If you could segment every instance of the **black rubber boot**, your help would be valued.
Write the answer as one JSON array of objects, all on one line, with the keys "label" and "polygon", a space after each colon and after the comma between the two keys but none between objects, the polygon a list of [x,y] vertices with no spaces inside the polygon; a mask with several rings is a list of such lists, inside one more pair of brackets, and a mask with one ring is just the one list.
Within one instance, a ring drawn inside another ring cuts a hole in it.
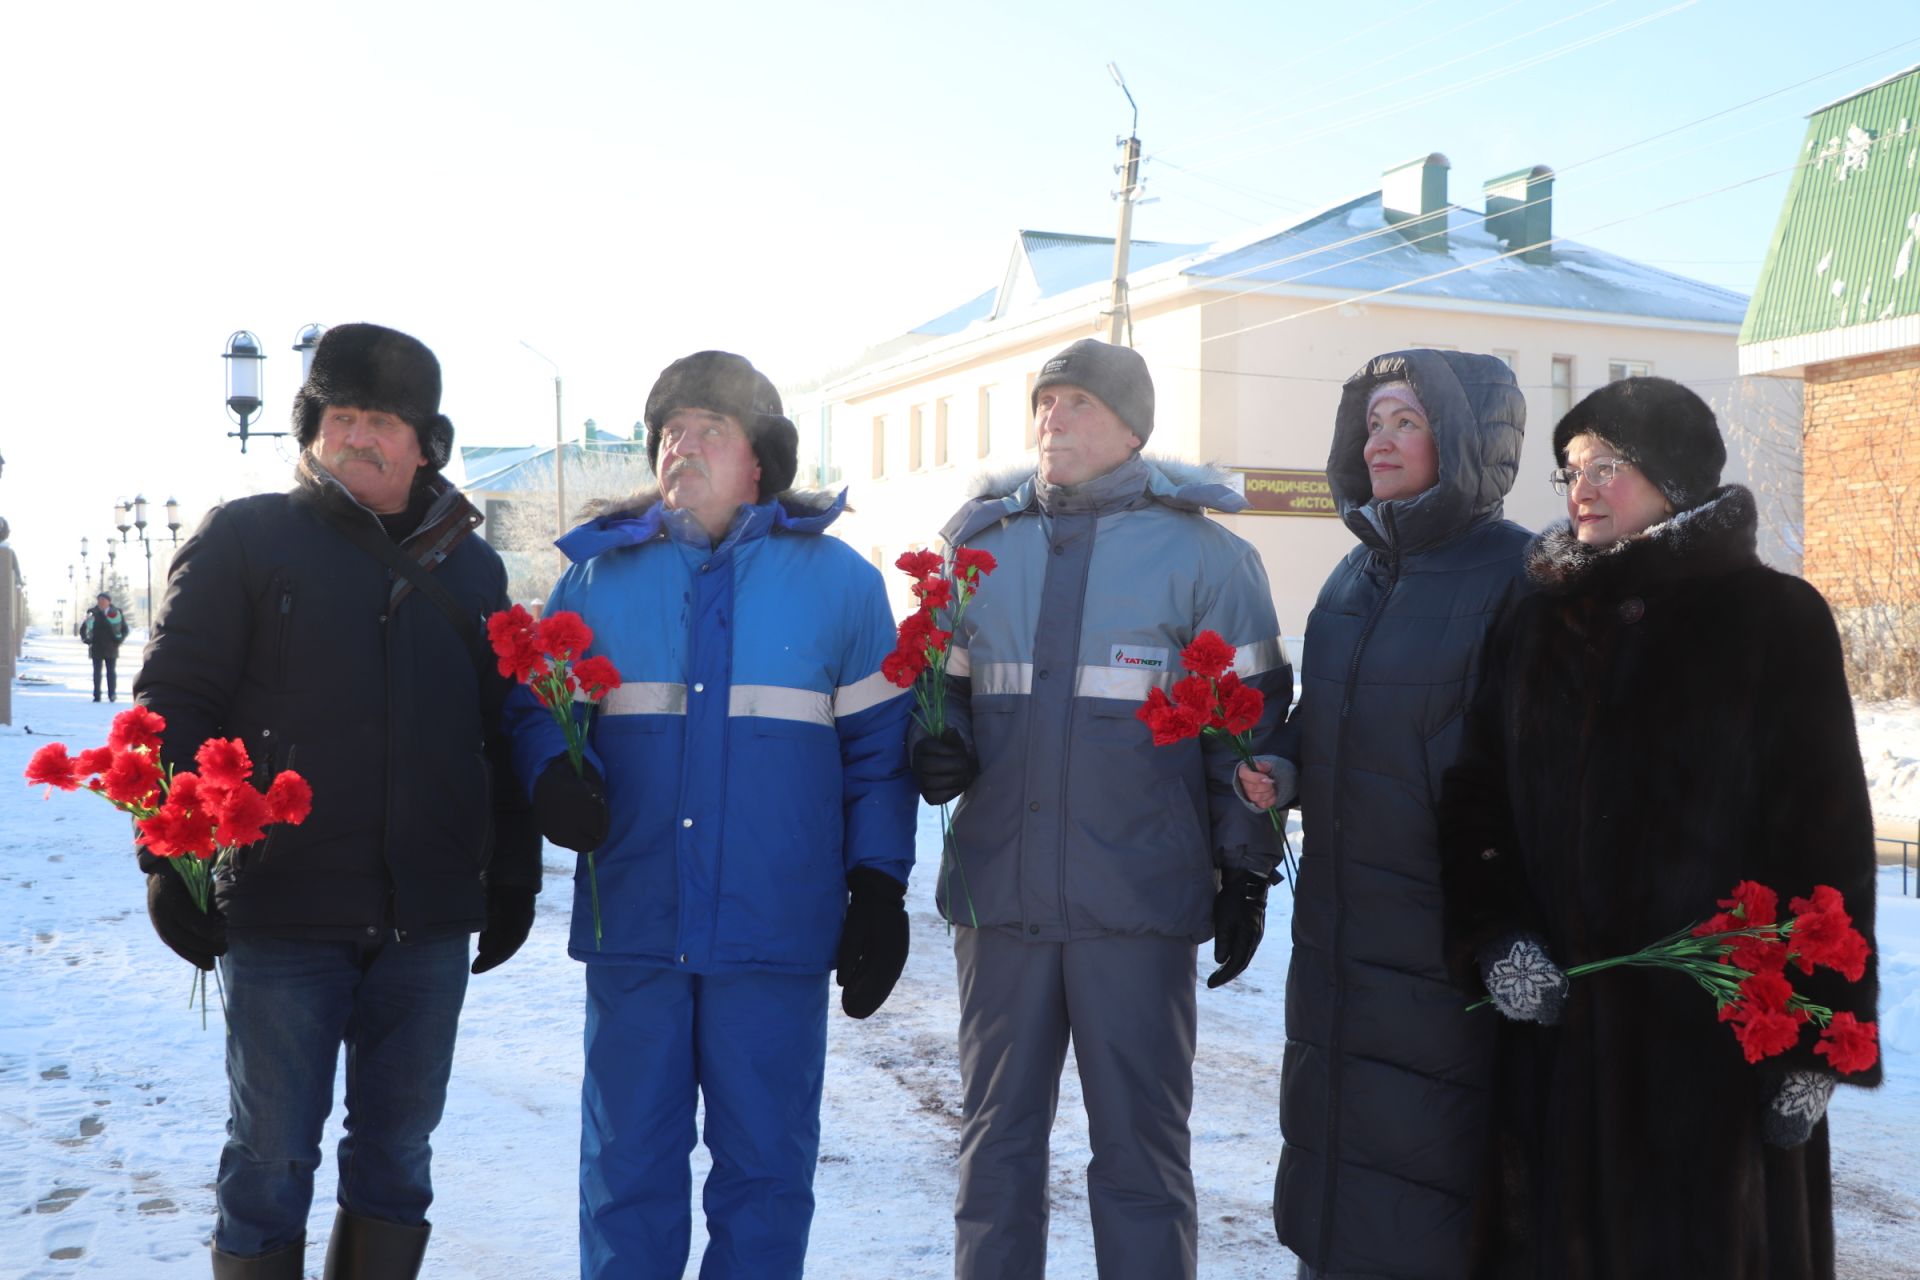
[{"label": "black rubber boot", "polygon": [[224,1252],[215,1247],[212,1251],[212,1274],[215,1280],[302,1280],[304,1273],[304,1236],[293,1243],[271,1253],[255,1257],[244,1257]]},{"label": "black rubber boot", "polygon": [[328,1246],[322,1280],[415,1280],[421,1266],[431,1230],[430,1222],[412,1226],[380,1220],[338,1209]]}]

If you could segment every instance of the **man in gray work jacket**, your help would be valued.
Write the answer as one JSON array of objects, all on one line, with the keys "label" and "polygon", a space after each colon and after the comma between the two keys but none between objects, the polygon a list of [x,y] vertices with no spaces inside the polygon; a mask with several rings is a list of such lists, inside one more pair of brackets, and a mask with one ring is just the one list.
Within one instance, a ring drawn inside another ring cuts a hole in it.
[{"label": "man in gray work jacket", "polygon": [[956,1276],[1016,1280],[1044,1275],[1048,1218],[1048,1142],[1068,1040],[1075,1049],[1090,1126],[1089,1196],[1100,1276],[1166,1279],[1195,1275],[1198,1233],[1188,1128],[1196,1040],[1196,944],[1216,937],[1214,987],[1243,971],[1259,942],[1278,846],[1268,819],[1234,797],[1232,751],[1217,737],[1158,746],[1135,713],[1151,690],[1179,679],[1181,650],[1207,629],[1237,648],[1234,670],[1266,696],[1256,746],[1284,713],[1292,687],[1266,578],[1256,551],[1203,513],[1242,510],[1245,501],[1210,471],[1140,457],[1153,428],[1153,384],[1134,351],[1086,339],[1048,360],[1033,387],[1040,468],[970,500],[942,531],[949,545],[991,552],[999,566],[980,586],[952,640],[944,735],[915,734],[912,762],[924,796],[935,804],[960,795],[939,901],[955,929],[964,1107],[956,1217]]}]

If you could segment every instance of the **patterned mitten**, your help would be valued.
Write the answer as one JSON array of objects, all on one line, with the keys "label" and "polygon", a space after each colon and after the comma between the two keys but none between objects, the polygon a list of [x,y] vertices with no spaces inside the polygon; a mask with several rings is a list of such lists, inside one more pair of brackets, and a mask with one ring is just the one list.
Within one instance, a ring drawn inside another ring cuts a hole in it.
[{"label": "patterned mitten", "polygon": [[1786,1074],[1763,1116],[1762,1131],[1765,1140],[1776,1147],[1791,1148],[1806,1142],[1824,1114],[1836,1083],[1836,1077],[1824,1072],[1797,1070]]},{"label": "patterned mitten", "polygon": [[1549,957],[1540,937],[1524,934],[1509,937],[1484,948],[1477,957],[1482,980],[1498,1012],[1511,1020],[1551,1026],[1560,1022],[1569,986],[1567,976]]}]

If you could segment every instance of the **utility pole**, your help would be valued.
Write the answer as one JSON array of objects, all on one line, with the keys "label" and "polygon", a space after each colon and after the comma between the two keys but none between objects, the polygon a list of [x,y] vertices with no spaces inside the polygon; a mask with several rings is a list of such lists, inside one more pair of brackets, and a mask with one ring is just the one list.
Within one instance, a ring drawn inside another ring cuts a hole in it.
[{"label": "utility pole", "polygon": [[1137,135],[1138,109],[1116,63],[1110,62],[1107,68],[1133,109],[1133,122],[1128,137],[1116,140],[1122,149],[1122,160],[1116,171],[1122,178],[1122,189],[1116,194],[1120,204],[1119,228],[1116,236],[1111,299],[1109,311],[1109,342],[1118,345],[1122,342],[1123,324],[1130,345],[1131,336],[1130,307],[1127,282],[1132,209],[1137,191],[1140,145]]},{"label": "utility pole", "polygon": [[565,499],[562,412],[562,381],[560,369],[556,362],[522,339],[519,344],[553,367],[554,373],[555,409],[555,446],[554,455],[556,494],[556,540],[568,531]]}]

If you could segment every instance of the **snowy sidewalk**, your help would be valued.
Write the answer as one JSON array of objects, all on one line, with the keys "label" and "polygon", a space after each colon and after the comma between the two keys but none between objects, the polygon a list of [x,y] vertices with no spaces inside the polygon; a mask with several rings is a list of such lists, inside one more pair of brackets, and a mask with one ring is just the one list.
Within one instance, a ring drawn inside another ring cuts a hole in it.
[{"label": "snowy sidewalk", "polygon": [[[0,731],[0,1107],[0,1277],[203,1277],[226,1102],[218,1013],[205,1032],[186,1006],[189,970],[152,935],[123,817],[88,796],[42,797],[20,780],[30,753],[51,740],[76,748],[101,743],[115,706],[92,704],[85,651],[69,637],[32,636],[15,693],[15,724]],[[506,967],[471,980],[445,1120],[436,1135],[434,1231],[425,1274],[439,1280],[557,1280],[577,1274],[575,1199],[582,977],[564,951],[572,856],[552,849],[533,937]],[[889,1004],[864,1024],[833,1014],[809,1275],[829,1280],[951,1276],[951,1212],[958,1127],[957,1013],[949,938],[932,908],[938,813],[925,809],[913,890],[914,954]],[[1284,890],[1270,912],[1267,944],[1245,976],[1221,992],[1202,991],[1193,1144],[1201,1217],[1201,1275],[1209,1280],[1292,1276],[1292,1257],[1274,1242],[1270,1219],[1289,913]],[[1897,867],[1880,900],[1884,1035],[1889,1084],[1874,1094],[1842,1089],[1835,1099],[1836,1197],[1845,1278],[1920,1277],[1920,900],[1897,898]],[[1070,1279],[1095,1275],[1085,1195],[1086,1125],[1072,1062],[1067,1066],[1055,1135],[1050,1276]],[[309,1240],[324,1241],[333,1213],[332,1147],[340,1135],[336,1112],[317,1183]],[[127,648],[122,690],[131,685],[138,650]],[[696,1274],[702,1241],[696,1204],[695,1247],[688,1274]],[[317,1275],[323,1248],[309,1247],[309,1275]],[[695,1197],[706,1166],[695,1150]]]}]

